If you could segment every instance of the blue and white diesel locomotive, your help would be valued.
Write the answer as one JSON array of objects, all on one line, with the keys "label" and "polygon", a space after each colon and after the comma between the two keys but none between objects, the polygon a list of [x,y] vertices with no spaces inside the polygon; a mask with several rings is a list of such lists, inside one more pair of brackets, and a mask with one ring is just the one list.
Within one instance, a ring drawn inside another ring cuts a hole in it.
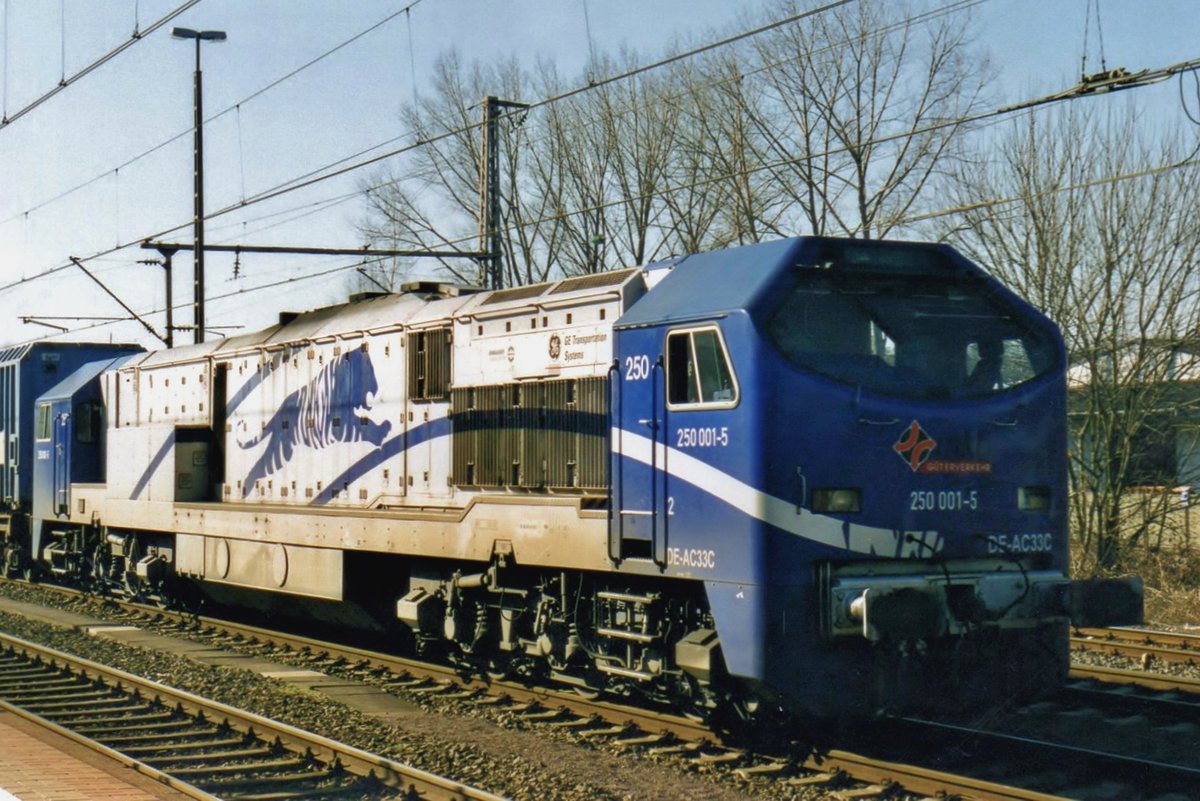
[{"label": "blue and white diesel locomotive", "polygon": [[[30,519],[28,542],[7,542],[16,562],[153,596],[192,586],[215,600],[396,632],[415,646],[488,673],[516,672],[673,703],[692,711],[778,709],[817,715],[851,714],[961,694],[967,701],[1055,685],[1066,672],[1068,622],[1136,622],[1141,588],[1134,582],[1075,582],[1067,579],[1065,353],[1055,325],[950,248],[938,245],[802,237],[679,258],[649,266],[489,292],[428,283],[282,319],[265,331],[128,358],[70,385],[104,399],[106,470],[97,480],[70,484],[46,514]],[[62,392],[38,401],[67,433],[82,420]],[[40,437],[33,445],[51,473],[62,452]]]}]

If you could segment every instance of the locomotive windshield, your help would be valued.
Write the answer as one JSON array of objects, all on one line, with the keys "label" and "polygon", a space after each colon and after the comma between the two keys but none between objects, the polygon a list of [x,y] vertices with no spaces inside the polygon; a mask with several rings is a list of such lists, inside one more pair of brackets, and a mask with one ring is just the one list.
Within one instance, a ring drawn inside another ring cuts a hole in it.
[{"label": "locomotive windshield", "polygon": [[866,271],[851,273],[825,269],[802,269],[799,281],[768,321],[768,334],[788,360],[800,367],[883,394],[914,398],[970,398],[997,393],[1026,382],[1055,368],[1056,343],[1049,331],[988,289],[986,284],[949,275],[900,275]]}]

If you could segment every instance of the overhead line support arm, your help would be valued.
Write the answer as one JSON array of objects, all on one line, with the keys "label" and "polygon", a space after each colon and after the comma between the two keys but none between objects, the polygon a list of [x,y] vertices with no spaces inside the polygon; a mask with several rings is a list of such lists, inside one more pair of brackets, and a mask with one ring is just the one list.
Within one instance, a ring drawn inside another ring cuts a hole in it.
[{"label": "overhead line support arm", "polygon": [[[204,243],[204,251],[221,252],[275,254],[354,256],[458,258],[483,259],[488,257],[490,253],[473,251],[445,250],[379,249],[367,247],[344,248],[277,246],[234,244],[210,244]],[[141,243],[141,248],[160,250],[167,248],[178,250],[194,250],[194,244],[176,243],[169,243],[146,240]]]},{"label": "overhead line support arm", "polygon": [[78,257],[70,256],[69,260],[73,263],[121,306],[124,310],[140,323],[153,335],[165,344],[169,341],[141,316],[123,301],[86,267]]}]

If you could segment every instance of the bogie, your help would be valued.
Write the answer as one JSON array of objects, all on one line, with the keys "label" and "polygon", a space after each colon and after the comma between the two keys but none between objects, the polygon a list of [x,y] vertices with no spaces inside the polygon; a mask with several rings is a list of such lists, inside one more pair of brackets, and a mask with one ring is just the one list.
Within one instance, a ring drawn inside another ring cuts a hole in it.
[{"label": "bogie", "polygon": [[667,593],[657,583],[611,585],[605,576],[564,572],[554,573],[493,567],[472,576],[457,570],[439,579],[433,570],[414,571],[410,590],[397,605],[397,616],[412,629],[422,653],[447,655],[451,660],[482,675],[536,675],[540,680],[565,684],[587,694],[607,693],[700,710],[712,708],[715,690],[709,674],[700,679],[685,672],[674,660],[675,650],[690,632],[712,630],[713,622],[694,586],[683,585]]}]

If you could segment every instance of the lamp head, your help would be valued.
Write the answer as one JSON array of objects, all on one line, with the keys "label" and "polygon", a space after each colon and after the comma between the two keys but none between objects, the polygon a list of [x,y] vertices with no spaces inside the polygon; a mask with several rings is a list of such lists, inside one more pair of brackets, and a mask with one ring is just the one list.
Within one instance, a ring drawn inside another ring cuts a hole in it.
[{"label": "lamp head", "polygon": [[210,30],[199,31],[187,28],[174,27],[171,34],[174,38],[185,39],[192,39],[210,41],[223,41],[227,39],[226,31]]}]

